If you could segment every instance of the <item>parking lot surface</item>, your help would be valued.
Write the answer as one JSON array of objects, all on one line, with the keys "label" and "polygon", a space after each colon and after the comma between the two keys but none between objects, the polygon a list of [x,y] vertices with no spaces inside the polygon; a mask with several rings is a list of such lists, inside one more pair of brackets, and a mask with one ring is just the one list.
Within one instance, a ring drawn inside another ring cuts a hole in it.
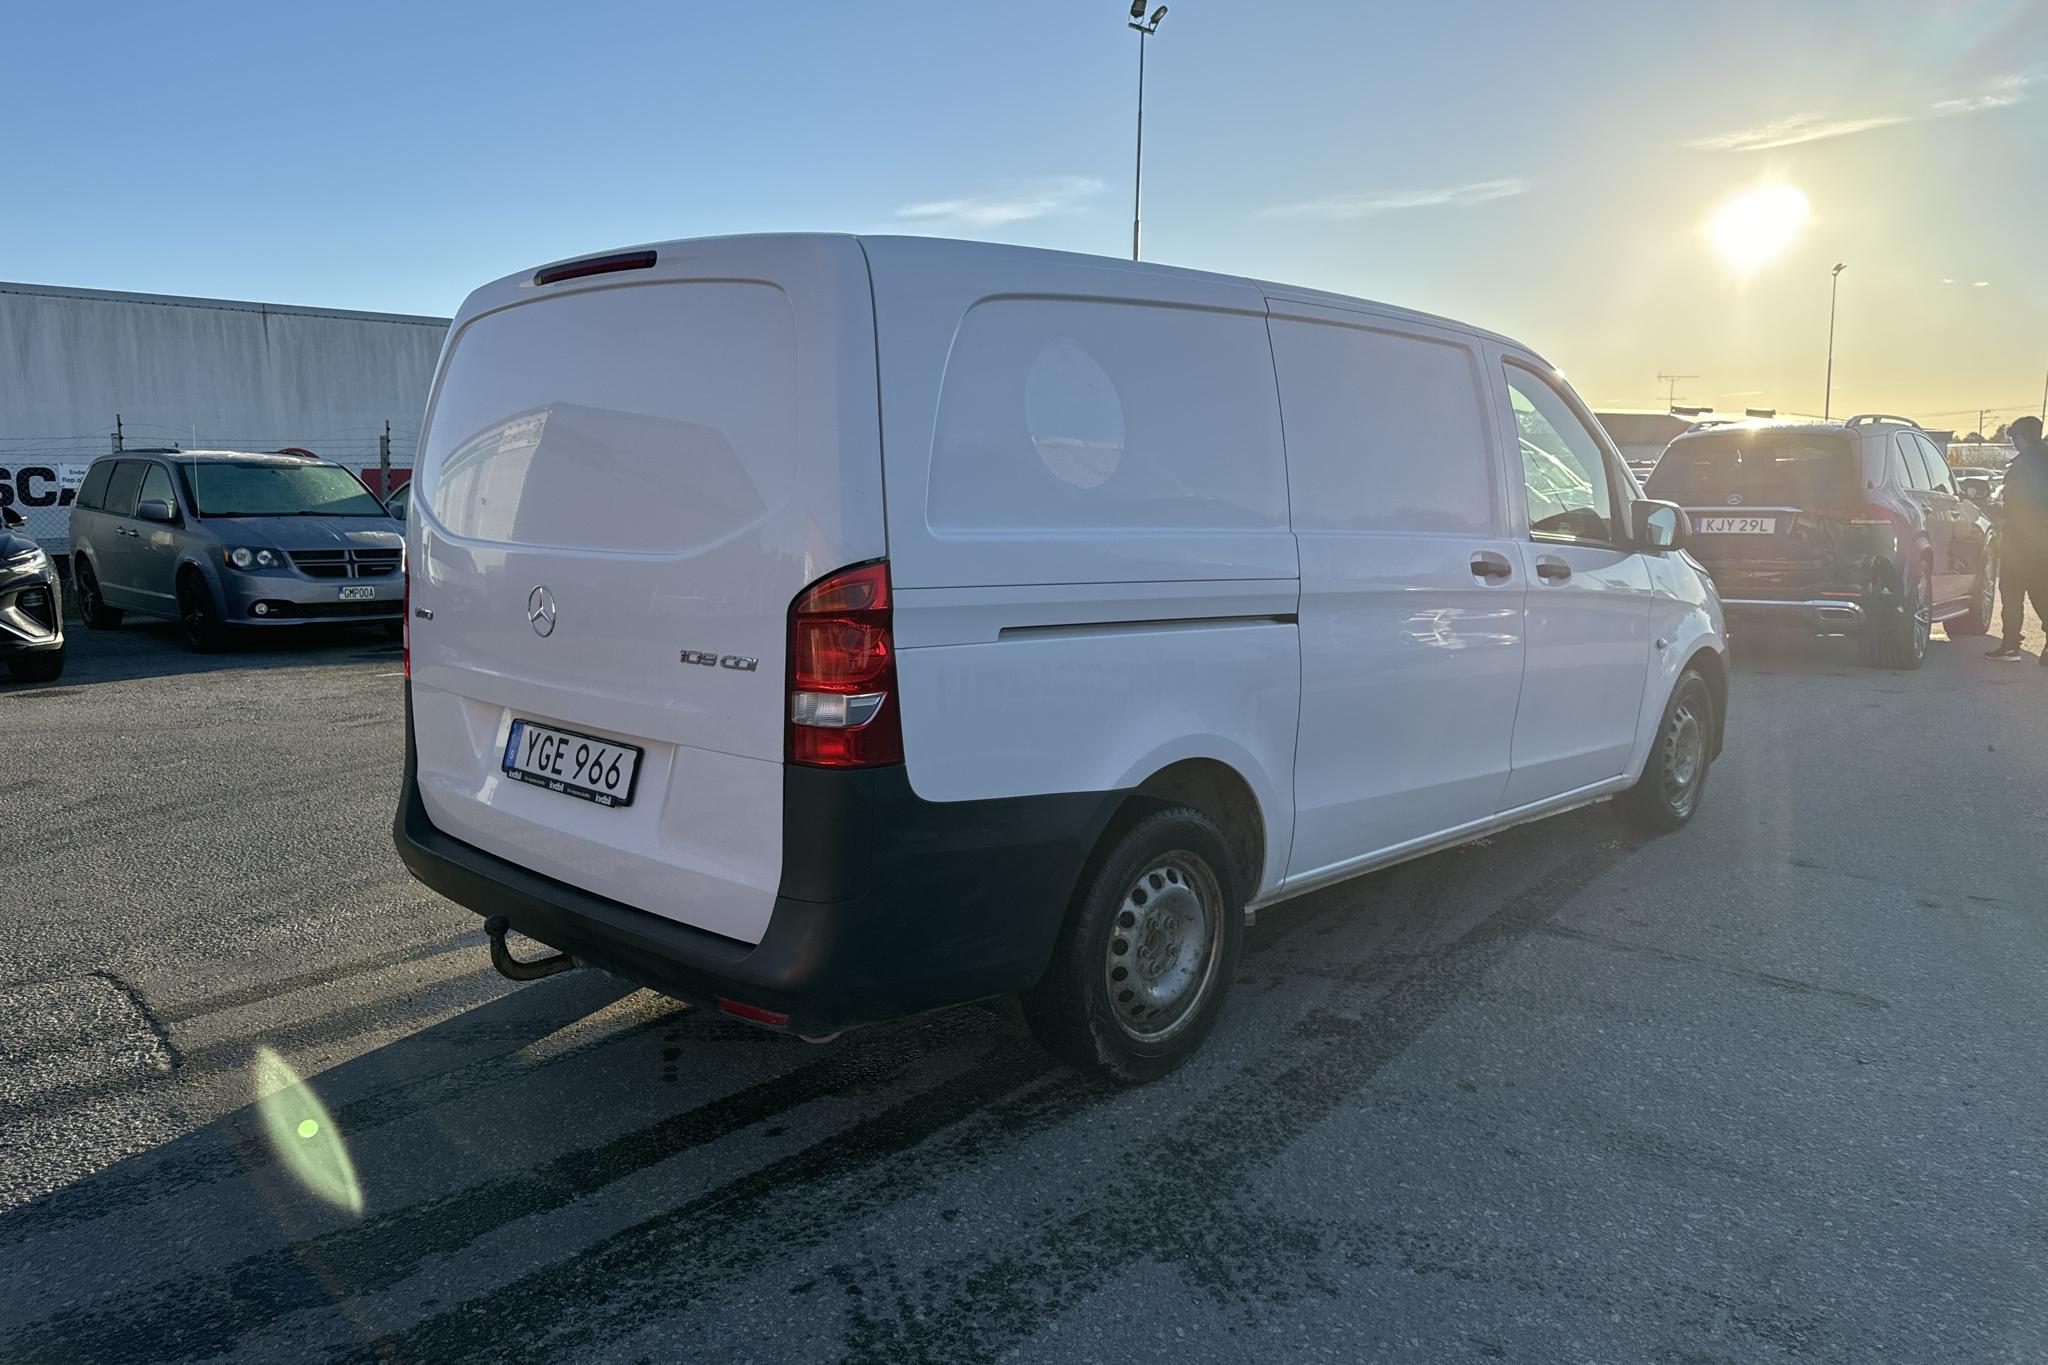
[{"label": "parking lot surface", "polygon": [[77,633],[62,682],[0,694],[0,1358],[24,1361],[1147,1361],[1151,1360],[2024,1361],[2048,1354],[2048,903],[2042,894],[2048,785],[2048,668],[1985,661],[1982,641],[1938,642],[1916,674],[1861,669],[1847,642],[1738,642],[1729,748],[1688,831],[1637,841],[1596,807],[1379,874],[1262,914],[1222,1024],[1200,1056],[1161,1084],[1115,1092],[1049,1063],[1007,1005],[971,1006],[810,1045],[704,1016],[590,971],[516,987],[488,970],[478,919],[412,884],[388,842],[403,739],[398,648],[367,631],[263,642],[225,657],[190,656],[165,627]]}]

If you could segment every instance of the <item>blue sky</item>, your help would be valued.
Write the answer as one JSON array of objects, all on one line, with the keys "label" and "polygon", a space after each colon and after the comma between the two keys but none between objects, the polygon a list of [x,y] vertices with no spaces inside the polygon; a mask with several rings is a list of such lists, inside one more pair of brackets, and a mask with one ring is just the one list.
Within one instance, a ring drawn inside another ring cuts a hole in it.
[{"label": "blue sky", "polygon": [[[1659,369],[1697,373],[1682,399],[1817,408],[1825,343],[1828,265],[1845,259],[1836,405],[1936,410],[2038,400],[2048,350],[2048,0],[1875,0],[1871,3],[1365,5],[1178,0],[1150,48],[1145,253],[1152,259],[1321,286],[1450,314],[1512,333],[1547,353],[1594,403],[1656,404]],[[787,5],[39,6],[11,17],[0,98],[11,156],[0,223],[0,277],[39,282],[444,314],[477,282],[550,259],[627,242],[720,232],[800,228],[937,232],[1112,254],[1127,250],[1135,41],[1115,0],[988,6],[798,2]],[[1746,279],[1718,260],[1699,228],[1722,196],[1764,182],[1797,186],[1812,208],[1789,250]]]}]

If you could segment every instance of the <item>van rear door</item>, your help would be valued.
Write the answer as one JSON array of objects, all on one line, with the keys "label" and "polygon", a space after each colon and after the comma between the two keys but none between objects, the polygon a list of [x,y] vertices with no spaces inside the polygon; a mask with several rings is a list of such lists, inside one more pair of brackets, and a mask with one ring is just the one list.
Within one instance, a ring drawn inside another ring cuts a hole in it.
[{"label": "van rear door", "polygon": [[[408,531],[413,719],[422,799],[432,823],[454,837],[578,888],[751,944],[763,935],[780,881],[786,618],[792,598],[821,575],[884,554],[871,302],[864,256],[853,238],[761,237],[670,243],[652,249],[653,262],[542,284],[550,270],[481,288],[455,319],[428,409]],[[575,774],[593,758],[605,764],[597,780]],[[553,763],[532,781],[535,756]]]}]

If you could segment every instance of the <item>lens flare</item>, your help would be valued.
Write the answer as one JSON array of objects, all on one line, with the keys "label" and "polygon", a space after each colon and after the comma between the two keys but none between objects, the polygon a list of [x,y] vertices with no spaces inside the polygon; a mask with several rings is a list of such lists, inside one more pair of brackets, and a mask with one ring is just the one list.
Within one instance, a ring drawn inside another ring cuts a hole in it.
[{"label": "lens flare", "polygon": [[361,1214],[364,1200],[354,1167],[336,1124],[310,1085],[303,1081],[281,1055],[265,1045],[257,1048],[254,1066],[255,1099],[269,1141],[280,1162],[307,1191],[324,1202],[353,1214]]},{"label": "lens flare", "polygon": [[1727,265],[1738,274],[1748,276],[1783,255],[1796,239],[1808,215],[1808,202],[1804,193],[1789,185],[1763,185],[1735,193],[1718,205],[1706,224],[1706,234]]}]

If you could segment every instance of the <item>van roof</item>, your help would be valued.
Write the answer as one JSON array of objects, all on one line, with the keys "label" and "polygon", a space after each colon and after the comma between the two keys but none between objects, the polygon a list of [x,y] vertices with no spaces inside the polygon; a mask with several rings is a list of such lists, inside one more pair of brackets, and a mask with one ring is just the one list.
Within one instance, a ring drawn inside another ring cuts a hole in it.
[{"label": "van roof", "polygon": [[1272,298],[1342,307],[1364,304],[1382,312],[1499,343],[1550,364],[1527,344],[1461,321],[1372,300],[1297,285],[1122,258],[951,238],[881,234],[777,233],[677,239],[612,248],[541,265],[482,285],[466,299],[456,318],[458,324],[492,303],[513,301],[509,291],[528,286],[538,272],[593,257],[648,250],[661,254],[665,249],[684,246],[701,247],[728,241],[744,241],[754,244],[785,242],[794,250],[826,240],[887,241],[935,251],[957,252],[964,249],[993,256],[1029,257],[1165,277],[1252,285]]},{"label": "van roof", "polygon": [[321,458],[280,453],[213,449],[150,448],[146,449],[128,449],[99,456],[96,461],[152,456],[176,457],[179,461],[213,463],[259,463],[301,465],[334,463]]}]

